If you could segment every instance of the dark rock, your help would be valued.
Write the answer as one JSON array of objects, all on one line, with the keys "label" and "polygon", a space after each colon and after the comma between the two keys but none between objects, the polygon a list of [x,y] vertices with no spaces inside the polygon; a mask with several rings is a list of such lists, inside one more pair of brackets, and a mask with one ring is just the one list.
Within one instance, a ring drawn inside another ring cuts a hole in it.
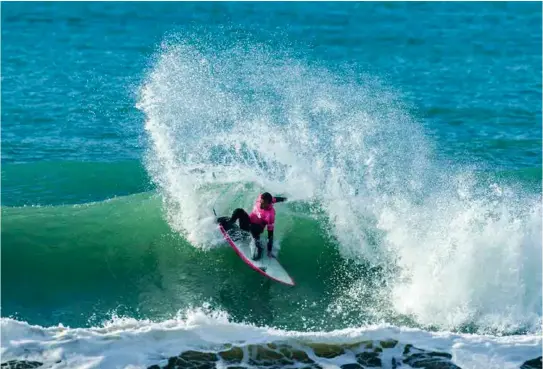
[{"label": "dark rock", "polygon": [[216,364],[214,363],[203,363],[199,365],[194,365],[190,368],[197,369],[214,369],[216,368]]},{"label": "dark rock", "polygon": [[403,356],[404,354],[404,356],[408,354],[413,346],[414,345],[408,344],[404,347]]},{"label": "dark rock", "polygon": [[13,360],[6,362],[0,364],[1,369],[28,369],[37,368],[43,365],[43,363],[35,361]]},{"label": "dark rock", "polygon": [[178,357],[172,357],[168,359],[168,364],[163,368],[166,369],[176,369],[187,368],[191,367],[191,364]]},{"label": "dark rock", "polygon": [[357,361],[361,364],[365,366],[376,367],[382,367],[382,363],[378,353],[374,352],[364,352],[356,355]]},{"label": "dark rock", "polygon": [[460,369],[458,366],[453,363],[449,361],[437,360],[425,360],[417,362],[411,363],[409,365],[413,368],[435,369]]},{"label": "dark rock", "polygon": [[449,360],[452,359],[452,355],[447,353],[439,352],[429,352],[428,355],[432,357],[443,357],[449,359]]},{"label": "dark rock", "polygon": [[343,348],[341,346],[324,344],[309,344],[309,345],[313,350],[316,356],[327,358],[333,358],[341,355],[345,352]]},{"label": "dark rock", "polygon": [[279,350],[287,359],[293,360],[302,363],[310,364],[314,363],[314,361],[308,357],[307,353],[301,350],[298,350],[290,348],[286,346],[282,346]]},{"label": "dark rock", "polygon": [[449,361],[452,357],[453,356],[447,353],[435,352],[426,352],[424,353],[419,353],[410,355],[409,359],[417,360],[422,359],[428,358],[428,357],[437,359],[438,358],[442,358],[449,359]]},{"label": "dark rock", "polygon": [[181,354],[180,357],[181,358],[189,362],[195,361],[204,362],[214,362],[218,360],[216,354],[214,353],[210,353],[195,351],[186,351]]},{"label": "dark rock", "polygon": [[369,340],[365,340],[367,341],[360,341],[352,344],[348,344],[344,346],[347,349],[351,349],[349,350],[356,349],[361,347],[372,348],[373,346],[373,341]]},{"label": "dark rock", "polygon": [[437,369],[461,369],[449,360],[453,357],[449,353],[433,352],[424,352],[423,350],[415,349],[419,351],[423,351],[422,353],[415,353],[404,359],[404,362],[414,368]]},{"label": "dark rock", "polygon": [[242,361],[243,357],[243,352],[241,348],[237,347],[234,347],[229,350],[220,352],[218,354],[222,359],[228,363],[238,363]]},{"label": "dark rock", "polygon": [[390,339],[386,341],[380,341],[380,344],[382,348],[394,348],[398,342],[397,340]]},{"label": "dark rock", "polygon": [[292,361],[284,357],[283,353],[268,349],[266,346],[249,345],[248,347],[250,359],[249,362],[250,365],[259,366],[271,367],[270,369],[274,367],[282,367],[294,364]]},{"label": "dark rock", "polygon": [[173,369],[175,366],[178,359],[177,357],[171,357],[168,359],[168,363],[165,368],[171,368]]},{"label": "dark rock", "polygon": [[261,361],[270,361],[283,359],[284,357],[281,353],[271,350],[269,350],[263,347],[257,345],[256,350],[256,360]]},{"label": "dark rock", "polygon": [[540,355],[540,357],[530,360],[527,361],[521,365],[520,369],[542,369],[542,358]]},{"label": "dark rock", "polygon": [[270,369],[282,367],[293,364],[294,363],[285,359],[284,359],[272,361],[258,361],[251,359],[250,358],[249,363],[252,366],[262,367],[266,367]]},{"label": "dark rock", "polygon": [[199,360],[193,360],[194,357],[189,354],[185,356],[191,360],[187,361],[180,357],[173,357],[168,359],[168,364],[162,369],[212,369],[216,367],[215,362],[203,362]]},{"label": "dark rock", "polygon": [[348,363],[350,364],[345,364],[341,366],[341,369],[365,369],[362,366],[356,363]]}]

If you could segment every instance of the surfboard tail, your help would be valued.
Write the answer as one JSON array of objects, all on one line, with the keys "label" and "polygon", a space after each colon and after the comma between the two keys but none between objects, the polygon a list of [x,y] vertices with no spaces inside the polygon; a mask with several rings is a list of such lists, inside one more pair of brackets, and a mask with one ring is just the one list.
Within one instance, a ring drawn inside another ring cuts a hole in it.
[{"label": "surfboard tail", "polygon": [[229,233],[225,230],[223,226],[219,224],[219,228],[224,237],[240,258],[251,268],[261,274],[275,281],[287,285],[292,286],[296,285],[293,279],[280,264],[276,258],[269,258],[263,255],[259,261],[254,261],[250,259],[251,252],[249,244],[241,240],[234,241],[231,237]]}]

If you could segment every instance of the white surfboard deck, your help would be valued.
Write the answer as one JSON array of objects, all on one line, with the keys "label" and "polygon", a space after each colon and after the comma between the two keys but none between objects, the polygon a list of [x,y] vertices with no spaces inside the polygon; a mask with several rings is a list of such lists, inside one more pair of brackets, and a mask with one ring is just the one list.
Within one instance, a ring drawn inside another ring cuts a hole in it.
[{"label": "white surfboard deck", "polygon": [[294,281],[275,257],[269,257],[264,245],[264,249],[262,252],[262,256],[259,260],[255,261],[252,259],[254,254],[256,254],[256,246],[254,245],[254,241],[250,233],[243,231],[236,225],[227,231],[223,226],[219,224],[219,228],[226,240],[242,260],[254,270],[267,277],[280,283],[293,286],[295,285]]}]

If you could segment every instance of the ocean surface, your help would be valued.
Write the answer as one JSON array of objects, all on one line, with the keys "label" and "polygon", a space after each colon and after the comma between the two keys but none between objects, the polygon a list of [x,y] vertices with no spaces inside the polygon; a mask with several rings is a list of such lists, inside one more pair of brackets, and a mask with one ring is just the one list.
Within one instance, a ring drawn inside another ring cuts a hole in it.
[{"label": "ocean surface", "polygon": [[[359,342],[380,341],[379,361],[384,368],[417,366],[407,355],[410,345],[429,352],[438,351],[460,368],[518,368],[526,361],[541,357],[542,297],[542,10],[541,3],[257,2],[5,2],[1,4],[1,361],[35,362],[46,368],[129,368],[163,367],[184,351],[215,355],[226,348],[243,351],[236,366],[284,366],[292,355],[265,361],[263,351],[285,345],[306,355],[316,368],[337,368],[349,364],[369,367]],[[276,237],[279,259],[297,283],[294,288],[271,282],[246,266],[223,240],[214,223],[213,205],[225,216],[238,206],[248,209],[262,190],[288,197],[289,202],[277,205]],[[205,365],[228,367],[222,354]]]}]

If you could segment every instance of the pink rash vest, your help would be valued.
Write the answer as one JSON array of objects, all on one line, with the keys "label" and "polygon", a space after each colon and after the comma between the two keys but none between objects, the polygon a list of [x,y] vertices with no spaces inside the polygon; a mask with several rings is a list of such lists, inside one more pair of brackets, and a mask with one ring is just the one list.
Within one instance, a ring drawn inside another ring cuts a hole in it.
[{"label": "pink rash vest", "polygon": [[255,224],[259,224],[263,226],[266,225],[269,232],[274,230],[275,211],[273,204],[277,202],[275,197],[272,198],[272,204],[269,205],[267,209],[261,209],[260,203],[261,195],[259,195],[256,201],[252,211],[249,216],[251,223]]}]

